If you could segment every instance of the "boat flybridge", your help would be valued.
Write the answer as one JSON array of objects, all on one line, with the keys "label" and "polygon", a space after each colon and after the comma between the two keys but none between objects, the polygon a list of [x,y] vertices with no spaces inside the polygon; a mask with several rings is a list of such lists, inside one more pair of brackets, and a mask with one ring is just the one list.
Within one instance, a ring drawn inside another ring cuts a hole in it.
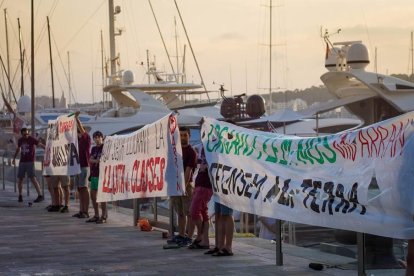
[{"label": "boat flybridge", "polygon": [[[327,44],[332,46],[327,49],[327,54],[325,58],[325,67],[329,70],[320,77],[322,81],[335,99],[327,102],[318,104],[297,112],[288,109],[277,111],[273,114],[255,120],[244,122],[245,124],[272,123],[276,132],[303,136],[311,136],[315,134],[323,134],[334,133],[348,129],[361,127],[414,110],[414,83],[409,82],[398,78],[364,70],[370,62],[368,48],[360,41],[351,41],[332,43],[325,37]],[[340,107],[344,107],[359,119],[333,118],[318,118],[322,114]]]},{"label": "boat flybridge", "polygon": [[106,135],[121,134],[132,132],[146,125],[154,122],[169,113],[174,111],[178,113],[178,121],[180,125],[194,126],[198,125],[202,117],[208,115],[215,118],[221,118],[220,110],[215,106],[216,102],[212,102],[207,104],[192,104],[182,99],[189,95],[200,95],[208,92],[197,90],[203,87],[201,85],[190,83],[180,83],[173,81],[169,82],[158,79],[155,83],[143,84],[134,84],[134,74],[130,71],[123,71],[121,75],[112,80],[112,84],[105,87],[103,91],[110,93],[115,103],[114,107],[84,124],[91,134],[97,129]]},{"label": "boat flybridge", "polygon": [[329,71],[321,76],[322,81],[328,89],[329,93],[339,100],[329,106],[332,108],[339,104],[345,107],[364,122],[364,126],[377,122],[382,119],[393,117],[414,110],[414,83],[409,82],[398,78],[378,73],[366,71],[365,69],[370,62],[368,48],[360,41],[343,42],[333,43],[325,61],[325,66]]}]

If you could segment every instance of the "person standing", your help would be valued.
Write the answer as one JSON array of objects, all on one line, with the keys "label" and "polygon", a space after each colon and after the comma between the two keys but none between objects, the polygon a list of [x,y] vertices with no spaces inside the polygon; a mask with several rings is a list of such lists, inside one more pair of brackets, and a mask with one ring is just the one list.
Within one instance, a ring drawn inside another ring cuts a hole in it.
[{"label": "person standing", "polygon": [[34,165],[35,157],[35,151],[36,145],[44,149],[46,147],[36,139],[29,135],[29,130],[26,128],[22,128],[21,133],[22,137],[18,141],[18,145],[13,159],[11,164],[15,165],[15,160],[20,151],[20,160],[18,170],[18,191],[19,195],[18,198],[18,202],[23,202],[22,191],[23,181],[26,174],[30,179],[37,192],[38,196],[33,202],[40,202],[44,200],[44,198],[41,192],[39,183],[35,175],[35,169]]},{"label": "person standing", "polygon": [[195,226],[197,230],[197,236],[189,247],[189,249],[209,249],[209,239],[208,235],[209,229],[208,203],[213,195],[212,188],[208,172],[208,166],[205,155],[204,150],[201,144],[201,150],[197,151],[201,154],[198,155],[198,172],[195,181],[195,187],[192,200],[190,209],[191,217],[192,221]]},{"label": "person standing", "polygon": [[91,139],[89,135],[85,130],[82,124],[79,119],[79,110],[75,114],[75,119],[77,123],[78,140],[79,156],[79,160],[81,169],[81,173],[77,177],[76,185],[78,190],[79,196],[79,202],[80,210],[72,217],[83,218],[89,218],[88,208],[89,210],[89,191],[88,187],[89,167],[90,150],[91,144]]},{"label": "person standing", "polygon": [[[70,177],[66,175],[52,175],[47,178],[49,178],[48,183],[49,181],[51,188],[52,186],[52,204],[51,208],[48,209],[49,212],[58,212],[65,213],[69,212],[69,187]],[[64,205],[63,206],[62,201],[64,201]]]},{"label": "person standing", "polygon": [[94,216],[85,222],[94,222],[98,224],[106,223],[107,217],[107,202],[100,202],[101,208],[101,216],[99,216],[99,207],[97,201],[97,196],[99,177],[99,166],[100,158],[102,153],[103,145],[103,134],[99,131],[93,132],[93,138],[96,145],[92,147],[89,161],[90,167],[90,194],[94,211]]},{"label": "person standing", "polygon": [[[218,202],[215,202],[214,207],[215,211],[216,233],[216,247],[206,252],[206,254],[211,254],[215,257],[228,256],[233,256],[232,248],[232,244],[234,231],[234,224],[233,209],[230,208]],[[231,120],[227,120],[227,124],[228,123],[235,125],[235,122]]]},{"label": "person standing", "polygon": [[[172,204],[178,216],[178,236],[174,236],[169,242],[174,242],[181,246],[185,246],[191,244],[192,240],[192,236],[194,231],[194,226],[192,225],[189,211],[192,197],[193,189],[191,184],[192,176],[197,164],[197,156],[195,151],[189,143],[190,139],[190,129],[186,127],[179,127],[182,150],[185,186],[185,195],[181,196],[177,196],[171,197]],[[188,236],[186,236],[186,230],[188,230]]]}]

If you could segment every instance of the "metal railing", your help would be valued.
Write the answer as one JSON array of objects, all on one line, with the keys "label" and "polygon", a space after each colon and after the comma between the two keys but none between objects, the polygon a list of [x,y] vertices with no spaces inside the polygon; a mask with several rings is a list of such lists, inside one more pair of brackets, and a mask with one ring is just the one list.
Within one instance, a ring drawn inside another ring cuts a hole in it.
[{"label": "metal railing", "polygon": [[[139,219],[143,217],[149,219],[151,224],[156,227],[167,230],[172,234],[176,229],[176,221],[173,208],[172,208],[168,198],[153,198],[149,199],[133,199],[131,208],[133,221],[132,225],[136,226]],[[276,236],[276,244],[275,248],[276,254],[276,265],[283,265],[282,241],[282,237],[286,236],[289,239],[284,241],[292,244],[296,244],[296,235],[297,228],[295,228],[297,224],[285,221],[277,220],[278,230]],[[11,163],[15,152],[0,150],[1,174],[3,190],[6,190],[6,185],[14,185],[14,192],[17,192],[17,161],[15,166]],[[356,268],[359,275],[366,275],[366,266],[367,260],[365,254],[366,249],[365,244],[365,234],[361,233],[357,233],[356,254]],[[247,214],[241,214],[241,219],[239,227],[242,231],[249,232],[253,230],[253,234],[257,237],[257,231],[256,226],[257,216],[253,215],[250,219]],[[42,157],[38,156],[35,163],[35,167],[36,175],[40,183],[43,194],[45,190],[45,182],[42,173]],[[119,203],[114,202],[111,207],[117,210],[120,209]],[[30,196],[30,181],[27,179],[27,195]],[[406,254],[406,243],[402,242],[402,254]],[[253,228],[250,226],[253,221]]]}]

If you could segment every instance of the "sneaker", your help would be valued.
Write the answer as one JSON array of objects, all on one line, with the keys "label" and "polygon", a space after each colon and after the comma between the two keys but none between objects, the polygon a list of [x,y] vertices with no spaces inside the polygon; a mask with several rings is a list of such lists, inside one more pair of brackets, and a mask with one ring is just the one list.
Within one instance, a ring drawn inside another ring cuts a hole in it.
[{"label": "sneaker", "polygon": [[87,223],[95,223],[101,218],[97,217],[95,217],[95,216],[85,221]]},{"label": "sneaker", "polygon": [[83,213],[83,212],[79,214],[78,218],[89,218],[89,214],[87,213]]},{"label": "sneaker", "polygon": [[185,237],[179,242],[176,243],[181,247],[186,247],[192,244],[192,239],[188,237]]},{"label": "sneaker", "polygon": [[167,243],[170,244],[182,242],[181,241],[185,238],[179,235],[176,235],[171,238],[172,239],[167,240]]},{"label": "sneaker", "polygon": [[104,217],[100,217],[96,222],[96,224],[101,224],[106,223],[106,218]]},{"label": "sneaker", "polygon": [[69,211],[68,206],[63,206],[60,210],[61,213],[68,213]]},{"label": "sneaker", "polygon": [[52,206],[52,207],[48,209],[48,212],[59,212],[60,210],[60,208],[57,204],[56,206]]},{"label": "sneaker", "polygon": [[45,198],[41,195],[39,195],[33,202],[37,203],[43,201],[44,199]]},{"label": "sneaker", "polygon": [[80,217],[82,214],[82,212],[79,212],[73,215],[72,216],[72,217],[79,218],[80,218]]},{"label": "sneaker", "polygon": [[19,195],[18,198],[18,202],[23,202],[23,200],[22,195]]}]

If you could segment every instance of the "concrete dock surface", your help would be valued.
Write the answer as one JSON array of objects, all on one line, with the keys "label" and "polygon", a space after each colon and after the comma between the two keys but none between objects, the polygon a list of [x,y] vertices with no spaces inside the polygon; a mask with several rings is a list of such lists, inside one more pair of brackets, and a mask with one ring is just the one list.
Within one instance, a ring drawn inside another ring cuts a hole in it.
[{"label": "concrete dock surface", "polygon": [[[52,213],[45,210],[50,201],[47,196],[45,201],[29,205],[37,196],[33,190],[30,197],[24,196],[23,203],[17,203],[17,195],[10,184],[4,190],[0,188],[0,275],[357,275],[356,260],[311,249],[299,247],[283,243],[283,266],[276,266],[275,243],[257,238],[235,238],[233,244],[234,256],[214,257],[204,254],[205,250],[183,248],[166,250],[162,248],[166,242],[160,231],[143,232],[132,225],[132,217],[114,209],[110,209],[107,223],[98,225],[94,223],[85,223],[85,219],[80,219],[71,217],[78,211],[78,203],[71,202],[70,213]],[[404,269],[384,270],[367,271],[367,275],[404,275]],[[316,271],[309,268],[309,263],[321,263],[326,265],[322,271]],[[210,245],[214,245],[213,238]],[[92,208],[89,214],[93,214]]]}]

